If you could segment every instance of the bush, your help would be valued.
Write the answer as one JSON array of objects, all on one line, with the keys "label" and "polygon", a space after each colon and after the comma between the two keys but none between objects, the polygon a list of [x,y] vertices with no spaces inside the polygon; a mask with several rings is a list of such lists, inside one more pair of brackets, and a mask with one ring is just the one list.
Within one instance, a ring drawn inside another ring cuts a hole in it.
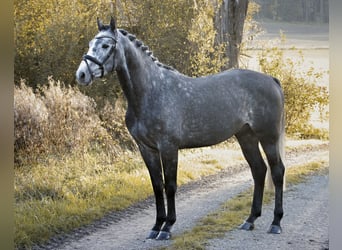
[{"label": "bush", "polygon": [[[15,134],[15,162],[20,165],[28,162],[35,162],[49,155],[61,156],[73,152],[82,152],[90,150],[106,150],[114,154],[118,153],[119,147],[113,143],[112,137],[108,134],[95,110],[96,106],[94,100],[84,95],[76,88],[66,87],[58,81],[57,82],[50,77],[46,86],[40,88],[36,93],[22,81],[20,86],[15,86],[14,95],[14,112]],[[119,127],[120,133],[122,128]]]},{"label": "bush", "polygon": [[107,101],[105,102],[104,107],[100,109],[99,114],[100,119],[101,117],[102,125],[107,131],[111,136],[114,141],[123,149],[132,151],[136,151],[138,149],[137,146],[132,139],[126,128],[125,118],[126,108],[126,103],[123,97],[116,98],[115,107]]},{"label": "bush", "polygon": [[[24,81],[22,81],[20,87],[15,86],[14,93],[14,118],[15,146],[14,148],[16,153],[23,151],[27,151],[28,154],[34,147],[36,152],[44,151],[45,144],[42,142],[44,129],[48,123],[48,111],[42,99],[38,98],[31,88],[26,86]],[[19,157],[15,153],[16,158]]]},{"label": "bush", "polygon": [[303,55],[299,51],[300,61],[296,62],[290,59],[285,60],[283,51],[278,48],[267,48],[262,51],[259,59],[259,63],[262,71],[279,79],[283,88],[285,97],[286,127],[287,134],[300,137],[301,138],[315,138],[326,139],[328,136],[328,132],[324,130],[314,128],[310,123],[311,113],[318,111],[323,120],[327,116],[324,112],[329,102],[329,96],[327,87],[323,86],[319,86],[318,82],[322,77],[325,72],[314,73],[313,67],[307,71],[299,71],[304,61]]}]

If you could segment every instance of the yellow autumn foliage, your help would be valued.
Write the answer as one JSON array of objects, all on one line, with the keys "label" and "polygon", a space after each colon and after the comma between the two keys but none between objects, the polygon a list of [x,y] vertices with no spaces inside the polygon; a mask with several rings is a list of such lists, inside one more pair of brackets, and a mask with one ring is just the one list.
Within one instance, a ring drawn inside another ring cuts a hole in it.
[{"label": "yellow autumn foliage", "polygon": [[223,46],[214,46],[215,31],[213,21],[217,7],[209,2],[201,0],[196,1],[190,0],[183,1],[173,0],[166,1],[158,0],[148,0],[144,1],[132,0],[115,1],[109,0],[96,1],[66,0],[53,1],[33,0],[15,0],[14,5],[15,33],[15,81],[18,85],[21,79],[25,79],[28,85],[34,88],[45,83],[47,78],[52,75],[56,79],[62,81],[67,85],[76,83],[74,75],[83,53],[87,50],[88,43],[97,32],[96,18],[98,17],[107,23],[110,15],[114,16],[119,27],[126,29],[148,45],[161,62],[172,66],[183,73],[193,76],[214,73],[220,70],[225,60],[222,55]]},{"label": "yellow autumn foliage", "polygon": [[53,75],[57,79],[61,80],[68,85],[74,81],[74,72],[80,61],[82,53],[88,45],[89,39],[93,36],[96,29],[95,21],[97,16],[101,13],[103,15],[109,15],[108,4],[100,3],[93,0],[84,1],[76,0],[63,0],[55,1],[33,0],[16,0],[14,3],[14,13],[15,25],[14,29],[15,39],[15,82],[19,83],[21,78],[26,79],[31,86],[36,86],[44,83],[49,75]]}]

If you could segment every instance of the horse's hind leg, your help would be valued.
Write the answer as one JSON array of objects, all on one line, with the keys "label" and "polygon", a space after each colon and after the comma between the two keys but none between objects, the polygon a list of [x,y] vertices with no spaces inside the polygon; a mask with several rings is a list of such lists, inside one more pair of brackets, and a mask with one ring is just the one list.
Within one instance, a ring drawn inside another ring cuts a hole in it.
[{"label": "horse's hind leg", "polygon": [[258,144],[259,140],[249,126],[245,126],[240,132],[236,134],[236,138],[237,138],[240,145],[243,153],[251,169],[252,174],[254,181],[254,190],[252,206],[250,215],[247,219],[239,228],[246,230],[254,230],[254,221],[261,215],[263,195],[265,181],[265,177],[267,169],[266,165],[261,155]]},{"label": "horse's hind leg", "polygon": [[285,169],[280,154],[279,147],[277,143],[272,143],[262,140],[261,143],[263,147],[265,153],[268,160],[271,171],[272,179],[275,186],[275,200],[274,219],[268,231],[268,233],[278,234],[282,232],[280,222],[283,216],[283,185]]}]

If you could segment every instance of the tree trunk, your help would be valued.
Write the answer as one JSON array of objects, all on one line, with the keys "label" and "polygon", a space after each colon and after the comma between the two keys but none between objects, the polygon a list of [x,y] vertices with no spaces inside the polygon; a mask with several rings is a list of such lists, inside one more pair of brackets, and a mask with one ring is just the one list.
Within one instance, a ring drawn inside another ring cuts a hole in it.
[{"label": "tree trunk", "polygon": [[228,68],[239,68],[240,45],[242,41],[243,29],[244,23],[247,13],[248,4],[248,0],[229,0],[228,9],[228,17],[229,15],[228,24],[228,33],[229,31],[228,40],[228,45],[227,56],[229,56]]},{"label": "tree trunk", "polygon": [[223,0],[219,9],[215,17],[215,24],[217,32],[216,41],[217,44],[226,44],[226,56],[229,60],[228,61],[228,65],[224,68],[239,68],[239,64],[240,46],[242,39],[244,22],[247,14],[248,0]]}]

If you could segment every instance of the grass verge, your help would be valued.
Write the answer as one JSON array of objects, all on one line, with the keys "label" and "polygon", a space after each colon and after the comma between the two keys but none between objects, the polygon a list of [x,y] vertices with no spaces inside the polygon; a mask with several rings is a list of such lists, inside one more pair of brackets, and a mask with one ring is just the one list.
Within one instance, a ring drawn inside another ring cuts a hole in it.
[{"label": "grass verge", "polygon": [[[222,237],[230,230],[234,229],[249,215],[253,188],[249,188],[249,189],[239,194],[234,198],[225,203],[216,211],[209,214],[200,220],[196,226],[182,234],[175,237],[171,246],[162,249],[204,249],[208,240]],[[307,177],[315,173],[327,171],[328,167],[327,161],[315,161],[289,168],[287,171],[287,185],[295,185],[305,181]],[[274,192],[269,191],[265,191],[263,203],[265,205],[273,201]]]},{"label": "grass verge", "polygon": [[[125,162],[119,161],[113,166],[103,161],[99,161],[98,155],[85,154],[83,158],[76,155],[70,158],[62,160],[56,160],[50,159],[47,164],[38,164],[27,170],[22,168],[15,169],[15,197],[16,201],[14,210],[15,226],[15,247],[28,248],[35,244],[44,242],[52,236],[89,223],[102,216],[109,211],[124,209],[133,203],[147,197],[152,191],[147,171],[141,167],[142,163],[134,158],[126,158]],[[123,170],[123,165],[131,166]]]}]

